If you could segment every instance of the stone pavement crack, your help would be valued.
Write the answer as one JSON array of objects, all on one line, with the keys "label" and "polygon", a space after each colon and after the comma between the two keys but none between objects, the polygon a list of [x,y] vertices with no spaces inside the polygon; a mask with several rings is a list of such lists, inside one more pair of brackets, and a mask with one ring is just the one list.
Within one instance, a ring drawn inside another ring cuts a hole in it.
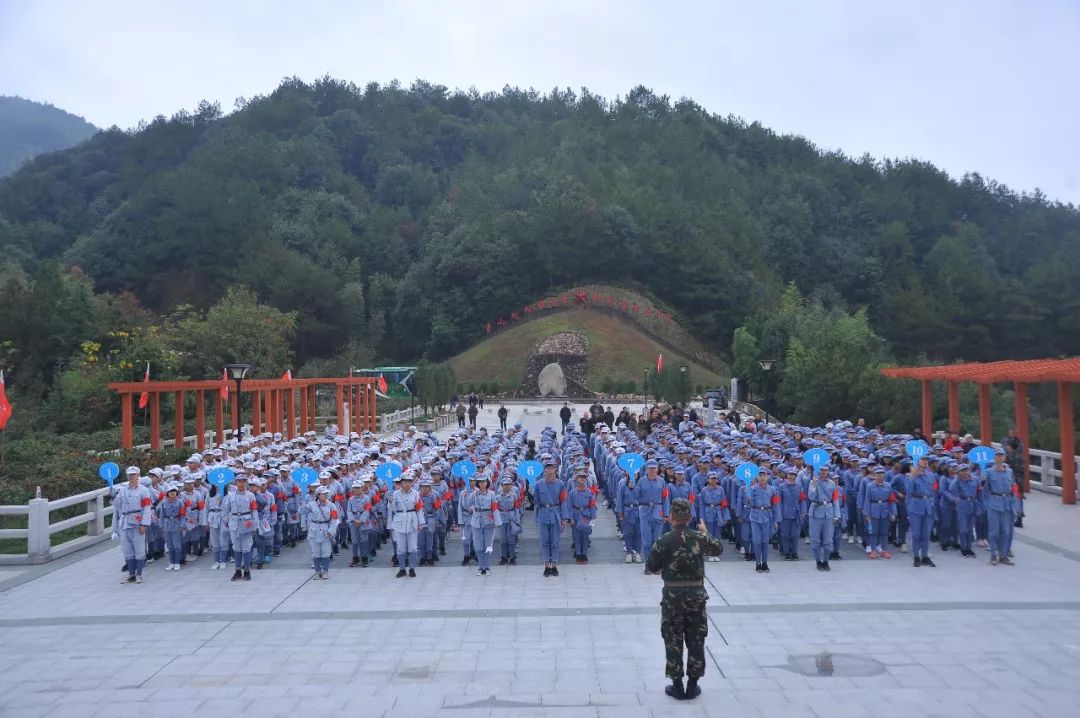
[{"label": "stone pavement crack", "polygon": [[[598,606],[577,608],[516,608],[446,609],[343,611],[298,611],[254,614],[250,613],[204,613],[153,615],[98,615],[9,619],[0,619],[0,628],[73,625],[142,624],[219,622],[244,622],[330,620],[358,621],[396,619],[538,618],[549,617],[622,616],[659,614],[659,606]],[[941,601],[935,602],[794,603],[788,604],[757,604],[712,606],[707,609],[709,614],[841,613],[854,612],[916,612],[1008,610],[1061,610],[1080,611],[1080,601]]]}]

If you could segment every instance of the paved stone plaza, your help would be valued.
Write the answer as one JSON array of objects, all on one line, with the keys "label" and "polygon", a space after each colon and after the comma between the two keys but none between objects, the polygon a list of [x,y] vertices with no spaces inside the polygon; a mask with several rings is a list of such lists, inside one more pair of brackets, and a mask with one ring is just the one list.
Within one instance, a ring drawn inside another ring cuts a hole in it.
[{"label": "paved stone plaza", "polygon": [[[144,585],[120,585],[120,550],[111,543],[41,567],[0,569],[0,716],[327,715],[342,708],[361,716],[619,716],[923,716],[1076,716],[1080,710],[1080,512],[1040,493],[1029,498],[1027,527],[1017,532],[1016,567],[990,567],[983,549],[975,561],[950,553],[934,555],[940,568],[913,568],[906,555],[873,563],[850,550],[828,575],[815,571],[812,561],[772,562],[773,572],[762,575],[733,555],[707,565],[711,623],[702,697],[679,704],[664,695],[663,648],[659,635],[660,581],[623,562],[611,512],[605,510],[594,535],[593,564],[574,566],[565,534],[560,578],[542,577],[531,520],[521,550],[523,566],[495,568],[486,579],[460,566],[461,548],[454,542],[440,567],[420,570],[417,579],[395,579],[386,550],[379,552],[378,567],[348,569],[337,559],[328,582],[311,582],[306,545],[290,551],[247,583],[229,583],[229,571],[211,571],[206,557],[174,574],[150,563]],[[513,406],[510,417],[534,431],[559,420],[554,409]],[[815,659],[830,653],[834,675],[819,675]],[[498,426],[491,404],[480,414],[483,426]]]}]

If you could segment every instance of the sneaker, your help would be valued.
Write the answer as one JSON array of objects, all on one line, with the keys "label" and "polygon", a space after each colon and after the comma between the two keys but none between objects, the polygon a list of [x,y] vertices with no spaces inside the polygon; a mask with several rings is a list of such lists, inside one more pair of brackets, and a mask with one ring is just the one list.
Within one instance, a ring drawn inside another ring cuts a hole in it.
[{"label": "sneaker", "polygon": [[1010,556],[1006,556],[1000,559],[1000,563],[1004,565],[1015,565],[1011,558],[1008,557]]},{"label": "sneaker", "polygon": [[907,553],[908,549],[906,543],[901,543],[900,548],[901,553]]},{"label": "sneaker", "polygon": [[328,580],[329,576],[328,572],[322,572],[321,575],[322,580]]},{"label": "sneaker", "polygon": [[624,559],[624,563],[629,564],[633,562],[632,552],[627,552],[625,555]]},{"label": "sneaker", "polygon": [[[872,560],[876,560],[878,558],[878,554],[876,550],[871,550],[868,554],[868,558]],[[884,552],[882,552],[882,555],[884,555]]]},{"label": "sneaker", "polygon": [[990,565],[998,565],[999,561],[999,560],[996,556],[992,556],[990,560]]},{"label": "sneaker", "polygon": [[143,582],[143,578],[141,575],[137,575],[134,579],[134,582],[138,584],[142,584]]},{"label": "sneaker", "polygon": [[845,532],[844,531],[841,535],[841,541],[846,540],[848,537],[847,533]]},{"label": "sneaker", "polygon": [[880,555],[882,559],[891,559],[891,554],[887,551],[883,550]]},{"label": "sneaker", "polygon": [[795,561],[799,561],[800,559],[799,555],[797,553],[793,553],[792,556],[792,560]]},{"label": "sneaker", "polygon": [[852,535],[848,537],[848,543],[851,544],[855,544],[856,542],[856,536]]},{"label": "sneaker", "polygon": [[176,571],[180,571],[181,569],[180,565],[178,564],[174,564],[173,566],[173,570]]},{"label": "sneaker", "polygon": [[127,575],[122,578],[121,581],[122,584],[133,583],[135,583],[135,577],[131,575]]},{"label": "sneaker", "polygon": [[517,564],[516,560],[516,556],[514,556],[509,559],[509,565],[515,565]]},{"label": "sneaker", "polygon": [[639,553],[633,550],[632,554],[634,563],[639,563],[642,561],[641,557]]},{"label": "sneaker", "polygon": [[805,545],[809,545],[811,542],[810,538],[808,537],[804,539],[804,543]]}]

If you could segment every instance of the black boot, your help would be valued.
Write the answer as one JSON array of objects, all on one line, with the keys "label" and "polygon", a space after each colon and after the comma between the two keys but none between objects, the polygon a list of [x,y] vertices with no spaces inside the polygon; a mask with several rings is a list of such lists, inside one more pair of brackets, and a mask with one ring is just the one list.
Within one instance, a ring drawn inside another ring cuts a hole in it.
[{"label": "black boot", "polygon": [[665,694],[677,700],[686,700],[687,698],[681,679],[673,679],[672,684],[669,686],[665,687]]},{"label": "black boot", "polygon": [[815,561],[817,570],[821,571],[823,570],[823,566],[821,561]]},{"label": "black boot", "polygon": [[922,561],[922,565],[930,567],[936,567],[936,564],[928,557],[923,557]]},{"label": "black boot", "polygon": [[357,557],[353,557],[353,558],[349,565],[351,567],[355,567],[359,565],[360,565],[360,559]]},{"label": "black boot", "polygon": [[246,581],[250,581],[251,579],[251,573],[249,569],[245,569],[243,572],[243,580]]},{"label": "black boot", "polygon": [[827,571],[831,571],[831,568],[828,562],[829,561],[823,561],[822,564],[822,570]]},{"label": "black boot", "polygon": [[762,567],[763,571],[767,573],[771,571],[768,565],[767,561],[762,563]]},{"label": "black boot", "polygon": [[407,573],[406,569],[402,568],[400,569],[399,569],[395,576],[396,578],[400,578],[404,577],[408,574]]},{"label": "black boot", "polygon": [[241,569],[236,569],[233,575],[230,580],[235,581],[242,579],[243,574]]},{"label": "black boot", "polygon": [[469,558],[470,557],[466,556],[462,559],[461,565],[463,566],[467,566],[469,562]]},{"label": "black boot", "polygon": [[397,567],[399,564],[398,559],[396,555],[394,555],[391,562],[392,566]]},{"label": "black boot", "polygon": [[691,700],[697,697],[701,694],[701,690],[697,682],[698,678],[688,678],[685,690],[685,695],[687,700]]},{"label": "black boot", "polygon": [[414,579],[417,575],[415,569],[409,568],[408,573],[409,577],[413,577]]},{"label": "black boot", "polygon": [[913,559],[913,566],[916,567],[920,567],[921,565],[921,561],[919,557],[915,556]]}]

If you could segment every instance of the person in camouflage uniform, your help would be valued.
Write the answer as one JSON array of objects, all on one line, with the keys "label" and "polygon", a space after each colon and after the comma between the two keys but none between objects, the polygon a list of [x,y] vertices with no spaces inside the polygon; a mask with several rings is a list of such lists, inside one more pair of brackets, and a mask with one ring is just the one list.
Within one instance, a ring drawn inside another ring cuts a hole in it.
[{"label": "person in camouflage uniform", "polygon": [[[699,680],[705,669],[704,645],[708,630],[706,611],[707,592],[703,586],[705,556],[719,556],[723,550],[722,544],[709,535],[704,522],[699,523],[698,531],[688,529],[692,511],[689,501],[680,498],[672,502],[670,512],[672,530],[656,539],[652,547],[647,564],[649,571],[660,574],[663,580],[661,630],[666,652],[666,676],[672,679],[672,685],[665,688],[666,694],[679,700],[692,699],[700,695]],[[686,664],[687,685],[682,687],[684,643],[687,655]]]}]

